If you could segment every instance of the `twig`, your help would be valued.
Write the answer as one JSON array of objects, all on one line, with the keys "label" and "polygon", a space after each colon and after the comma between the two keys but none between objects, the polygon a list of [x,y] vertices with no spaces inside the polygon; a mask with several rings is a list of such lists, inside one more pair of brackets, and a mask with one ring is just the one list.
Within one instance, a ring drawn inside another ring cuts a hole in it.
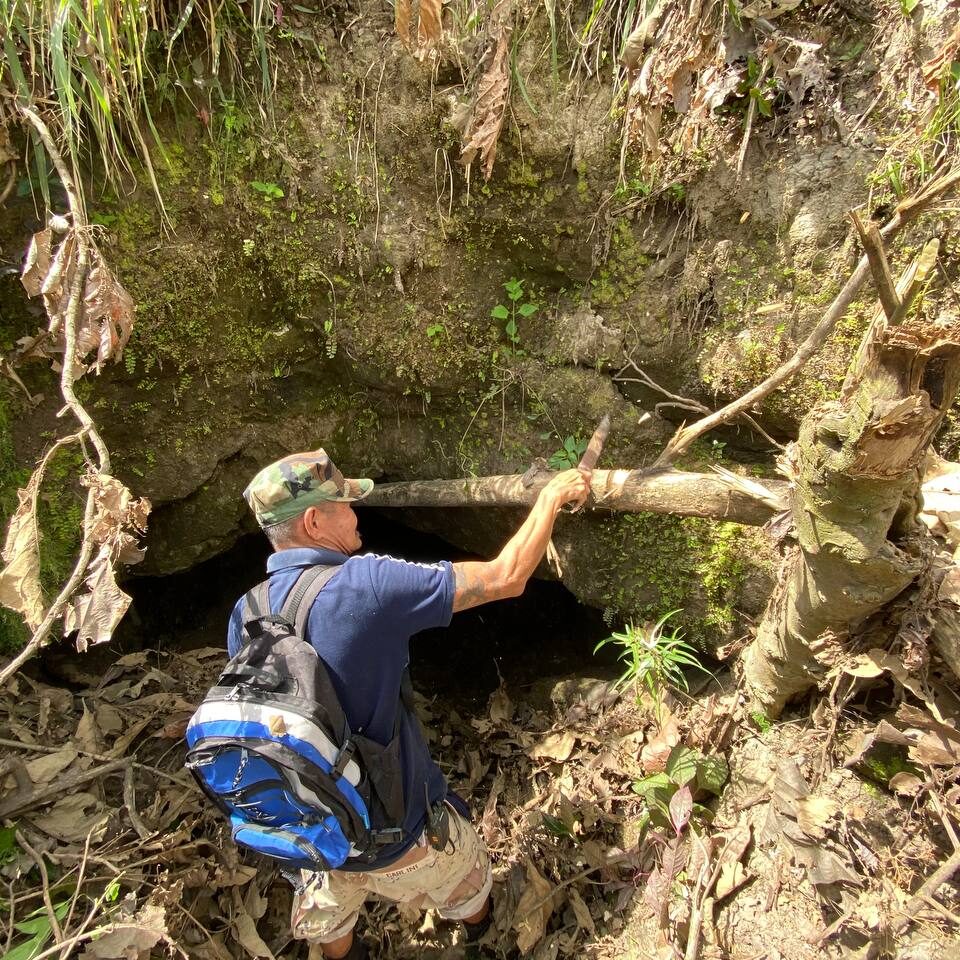
[{"label": "twig", "polygon": [[937,912],[956,925],[960,926],[960,916],[949,910],[932,896],[924,895],[924,901]]},{"label": "twig", "polygon": [[[126,759],[134,767],[155,774],[181,786],[196,786],[191,778],[171,773],[160,768],[132,760]],[[53,753],[58,752],[64,747],[60,746],[46,746],[35,744],[27,744],[17,741],[0,738],[0,746],[3,746],[28,752],[40,752]],[[112,756],[81,750],[76,752],[80,756],[89,757],[100,762],[109,763],[118,759]]]},{"label": "twig", "polygon": [[[671,403],[658,403],[654,409],[656,413],[663,406],[674,406],[709,415],[713,412],[707,406],[696,400],[672,393],[655,381],[632,360],[628,359],[626,364],[612,379],[616,382],[639,382],[658,392],[670,398]],[[753,417],[744,412],[739,415],[746,421],[748,425],[776,448],[782,450],[784,446],[772,438]],[[624,377],[622,375],[629,365],[638,373],[640,379]]]},{"label": "twig", "polygon": [[[736,179],[738,183],[741,179],[747,150],[757,107],[757,100],[756,96],[750,96],[745,123],[744,133],[738,156],[736,171]],[[769,62],[764,61],[755,83],[758,88],[766,73]]]},{"label": "twig", "polygon": [[885,250],[876,224],[871,222],[868,228],[864,226],[856,211],[851,210],[849,215],[859,235],[867,257],[883,310],[889,321],[895,316],[901,305],[891,273]]},{"label": "twig", "polygon": [[46,867],[42,857],[27,840],[21,830],[16,830],[15,837],[17,843],[31,858],[37,866],[41,876],[43,900],[55,941],[59,944],[63,939],[63,934],[50,897],[49,886],[49,879]]},{"label": "twig", "polygon": [[124,758],[60,779],[57,783],[35,792],[31,797],[20,800],[0,806],[0,818],[14,818],[34,808],[51,802],[71,792],[77,787],[97,778],[106,776],[128,765],[129,761]]},{"label": "twig", "polygon": [[928,897],[932,897],[943,883],[951,879],[960,868],[960,850],[957,850],[922,885],[915,896],[910,899],[903,909],[904,916],[894,925],[893,932],[898,935],[902,933],[915,918],[916,913],[923,905]]},{"label": "twig", "polygon": [[12,191],[16,181],[16,161],[11,159],[8,163],[9,169],[8,179],[2,191],[0,191],[0,205],[4,204]]},{"label": "twig", "polygon": [[123,794],[128,816],[135,831],[141,839],[145,839],[153,834],[140,817],[136,805],[136,798],[133,766],[128,765],[125,772]]},{"label": "twig", "polygon": [[[733,419],[753,406],[795,375],[821,347],[853,301],[870,272],[868,258],[864,254],[845,284],[819,322],[791,357],[760,384],[714,413],[689,426],[681,427],[668,443],[654,465],[660,467],[669,465],[685,452],[694,441],[704,434]],[[899,204],[894,214],[880,231],[881,239],[890,240],[943,194],[960,183],[960,167],[929,184],[917,194]]]},{"label": "twig", "polygon": [[[67,914],[64,923],[65,928],[69,929],[70,925],[85,877],[85,872],[89,856],[91,838],[93,830],[91,829],[87,834],[85,842],[83,857],[79,866],[78,876]],[[62,958],[66,954],[61,954]]]},{"label": "twig", "polygon": [[16,898],[14,894],[14,885],[12,881],[8,881],[9,909],[9,913],[7,933],[6,937],[5,954],[10,952],[13,937],[15,929],[15,923],[16,917],[15,912]]}]

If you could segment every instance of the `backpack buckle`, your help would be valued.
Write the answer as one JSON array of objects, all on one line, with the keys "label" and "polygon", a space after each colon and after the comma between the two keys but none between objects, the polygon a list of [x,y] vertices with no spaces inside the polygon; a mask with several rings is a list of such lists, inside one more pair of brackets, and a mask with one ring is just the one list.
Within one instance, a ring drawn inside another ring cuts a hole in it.
[{"label": "backpack buckle", "polygon": [[389,845],[401,842],[404,836],[403,828],[397,827],[392,828],[387,828],[374,831],[371,831],[372,838],[374,843],[379,846]]},{"label": "backpack buckle", "polygon": [[356,752],[356,746],[352,739],[348,737],[342,746],[338,754],[337,759],[331,771],[331,776],[337,779],[343,776],[346,767]]}]

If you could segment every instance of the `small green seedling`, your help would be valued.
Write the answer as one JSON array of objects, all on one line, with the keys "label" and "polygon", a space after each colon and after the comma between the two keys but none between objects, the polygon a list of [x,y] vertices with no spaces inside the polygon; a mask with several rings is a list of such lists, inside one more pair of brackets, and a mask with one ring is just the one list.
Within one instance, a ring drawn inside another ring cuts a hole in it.
[{"label": "small green seedling", "polygon": [[426,329],[426,334],[429,340],[433,343],[437,343],[442,336],[447,332],[444,324],[439,322],[429,325]]},{"label": "small green seedling", "polygon": [[506,321],[504,329],[513,350],[519,352],[520,337],[518,326],[518,318],[529,318],[539,309],[539,305],[525,298],[522,281],[512,278],[503,284],[508,298],[508,305],[498,303],[491,311],[491,316],[496,320]]},{"label": "small green seedling", "polygon": [[265,182],[256,180],[250,182],[250,187],[262,195],[269,203],[284,197],[284,193],[278,184],[271,182]]}]

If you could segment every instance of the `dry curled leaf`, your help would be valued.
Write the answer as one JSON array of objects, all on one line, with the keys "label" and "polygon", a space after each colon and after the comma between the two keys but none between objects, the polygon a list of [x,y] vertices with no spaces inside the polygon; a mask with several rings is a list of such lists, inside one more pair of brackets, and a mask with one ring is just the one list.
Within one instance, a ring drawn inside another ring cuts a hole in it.
[{"label": "dry curled leaf", "polygon": [[551,884],[542,876],[532,862],[528,860],[526,866],[526,885],[520,898],[512,924],[517,933],[517,946],[522,956],[527,956],[530,952],[543,937],[546,930],[546,926],[553,911],[552,892]]},{"label": "dry curled leaf", "polygon": [[0,604],[23,615],[28,627],[34,631],[43,618],[44,608],[40,578],[39,534],[36,514],[38,493],[43,471],[41,467],[33,473],[26,487],[18,491],[19,505],[9,524],[2,556],[5,564],[4,569],[0,573]]},{"label": "dry curled leaf", "polygon": [[[119,360],[132,330],[134,319],[134,306],[131,297],[106,265],[99,250],[91,245],[89,269],[75,316],[75,354],[72,359],[77,377],[86,371],[82,360],[94,350],[97,356],[90,368],[99,373],[107,359]],[[21,278],[24,287],[30,296],[42,295],[49,322],[47,330],[18,341],[18,351],[21,358],[59,359],[65,351],[65,321],[78,262],[78,245],[73,231],[69,230],[55,251],[51,253],[51,231],[47,229],[36,234],[31,241]]]},{"label": "dry curled leaf", "polygon": [[21,281],[28,295],[32,297],[38,296],[41,292],[43,282],[49,271],[51,262],[51,252],[52,232],[49,227],[33,235],[29,245],[21,276]]},{"label": "dry curled leaf", "polygon": [[442,35],[442,0],[420,0],[419,7],[418,38],[418,44],[421,51],[439,45]]},{"label": "dry curled leaf", "polygon": [[561,763],[566,762],[569,758],[577,742],[577,735],[570,731],[562,731],[551,734],[528,751],[528,755],[533,759],[546,759]]},{"label": "dry curled leaf", "polygon": [[98,374],[108,359],[119,360],[130,335],[134,320],[134,307],[132,298],[107,267],[98,251],[93,250],[92,266],[87,276],[83,300],[83,308],[78,318],[76,355],[79,360],[96,350],[96,358],[91,367]]},{"label": "dry curled leaf", "polygon": [[63,618],[64,635],[77,632],[77,648],[82,652],[91,644],[107,642],[128,608],[132,598],[118,587],[107,547],[101,547],[101,551],[91,564],[85,582],[86,592],[74,598],[66,608]]},{"label": "dry curled leaf", "polygon": [[103,928],[104,932],[88,944],[81,956],[81,960],[118,960],[138,957],[144,955],[162,941],[169,943],[170,939],[167,929],[165,909],[161,905],[147,903],[132,919],[112,923]]},{"label": "dry curled leaf", "polygon": [[510,74],[508,61],[510,30],[502,25],[497,32],[494,46],[483,74],[479,81],[474,105],[464,137],[460,160],[468,170],[479,152],[485,180],[490,180],[496,156],[497,144],[509,101]]}]

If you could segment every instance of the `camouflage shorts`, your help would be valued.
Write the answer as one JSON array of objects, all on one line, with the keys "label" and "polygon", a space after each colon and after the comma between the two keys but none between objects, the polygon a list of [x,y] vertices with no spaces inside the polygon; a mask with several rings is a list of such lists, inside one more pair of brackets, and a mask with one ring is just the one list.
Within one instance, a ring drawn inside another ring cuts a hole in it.
[{"label": "camouflage shorts", "polygon": [[489,858],[483,842],[472,825],[450,808],[450,842],[442,852],[421,844],[413,846],[398,862],[383,870],[360,872],[333,871],[315,874],[304,871],[305,888],[294,899],[292,915],[292,932],[295,937],[323,943],[336,940],[346,935],[356,924],[360,909],[368,897],[373,896],[426,910],[435,908],[443,918],[461,920],[477,914],[483,906],[492,886],[492,877]]}]

